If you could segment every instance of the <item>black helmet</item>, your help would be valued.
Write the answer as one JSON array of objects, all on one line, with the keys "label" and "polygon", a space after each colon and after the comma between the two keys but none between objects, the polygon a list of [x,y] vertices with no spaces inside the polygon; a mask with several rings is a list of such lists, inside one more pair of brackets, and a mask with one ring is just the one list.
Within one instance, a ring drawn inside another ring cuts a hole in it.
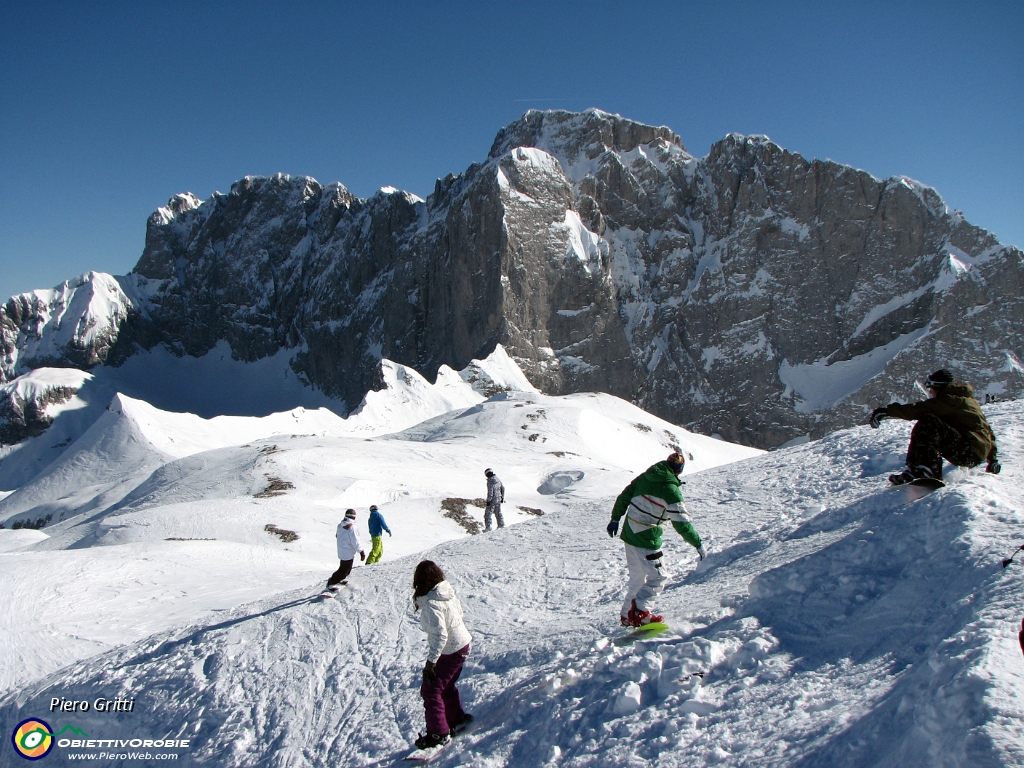
[{"label": "black helmet", "polygon": [[925,383],[927,388],[941,389],[954,381],[954,377],[951,371],[947,369],[940,369],[929,376]]}]

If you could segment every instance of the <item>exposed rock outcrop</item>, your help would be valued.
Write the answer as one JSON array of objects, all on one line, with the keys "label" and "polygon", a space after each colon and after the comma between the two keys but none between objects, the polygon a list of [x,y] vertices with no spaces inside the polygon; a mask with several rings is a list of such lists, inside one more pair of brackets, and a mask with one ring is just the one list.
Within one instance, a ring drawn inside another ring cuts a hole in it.
[{"label": "exposed rock outcrop", "polygon": [[0,445],[13,445],[28,437],[40,435],[53,423],[55,406],[62,406],[72,399],[91,376],[76,370],[58,369],[39,369],[0,386]]}]

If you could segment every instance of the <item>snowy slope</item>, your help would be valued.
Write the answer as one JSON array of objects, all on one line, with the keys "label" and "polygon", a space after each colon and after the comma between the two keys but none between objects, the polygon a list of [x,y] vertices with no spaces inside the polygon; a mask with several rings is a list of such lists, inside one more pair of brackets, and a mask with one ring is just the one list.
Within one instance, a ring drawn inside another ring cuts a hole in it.
[{"label": "snowy slope", "polygon": [[[901,464],[910,425],[886,421],[881,430],[853,429],[812,443],[687,476],[688,505],[713,554],[698,567],[692,550],[670,532],[665,548],[672,574],[661,605],[675,631],[643,644],[616,646],[618,608],[625,574],[620,544],[603,533],[613,497],[636,468],[612,467],[552,446],[589,444],[568,430],[568,398],[529,401],[526,393],[504,396],[387,439],[296,437],[260,454],[266,444],[190,456],[204,465],[160,482],[123,506],[124,528],[109,526],[112,546],[40,552],[40,544],[3,556],[4,594],[18,594],[22,605],[40,605],[53,592],[10,581],[15,573],[32,573],[34,557],[81,556],[80,570],[119,559],[124,597],[88,593],[87,606],[107,598],[130,625],[165,610],[171,621],[141,640],[65,666],[43,680],[18,685],[0,700],[0,722],[9,730],[28,716],[47,716],[55,730],[71,724],[97,738],[190,738],[178,765],[387,765],[403,754],[423,720],[416,680],[426,646],[410,607],[410,578],[421,547],[444,568],[463,601],[474,647],[460,688],[479,724],[440,759],[438,765],[509,766],[745,765],[786,766],[1024,766],[1024,662],[1018,644],[1020,565],[999,565],[1020,541],[1024,403],[1006,403],[987,409],[1005,458],[1003,475],[951,471],[946,489],[917,499],[906,489],[886,489],[885,474]],[[354,571],[353,587],[334,602],[309,601],[332,565],[328,534],[340,508],[385,498],[384,514],[396,533],[383,564]],[[432,512],[440,495],[481,493],[483,463],[499,467],[512,505],[543,506],[547,514],[484,536],[462,536]],[[244,486],[242,450],[257,462],[249,477],[271,470],[296,482],[296,489],[276,499],[215,498],[223,485]],[[244,605],[202,599],[174,552],[208,569],[200,583],[213,595],[221,578],[240,595],[274,574],[261,599]],[[90,700],[134,695],[134,713],[47,715],[51,696]],[[256,553],[257,526],[267,519],[295,529],[302,537],[289,546],[262,546],[267,561],[227,559],[244,551]],[[585,472],[560,494],[544,496],[535,484],[539,477],[572,470]],[[169,577],[174,585],[154,595],[123,584]],[[216,542],[162,542],[169,533],[218,538]],[[142,554],[161,562],[159,576],[130,559]],[[490,412],[489,430],[460,428]],[[540,436],[530,441],[512,415]],[[198,497],[173,507],[189,487]],[[611,422],[620,416],[586,405]],[[204,560],[203,547],[226,548]],[[70,616],[68,632],[87,618]],[[197,611],[184,622],[184,601]],[[274,594],[290,578],[293,590]]]},{"label": "snowy slope", "polygon": [[[279,434],[357,434],[366,437],[398,431],[448,411],[473,405],[502,390],[537,392],[500,344],[485,360],[475,360],[458,373],[443,365],[433,385],[413,369],[385,360],[380,361],[383,389],[370,392],[346,420],[335,415],[340,403],[308,390],[292,376],[281,381],[281,369],[287,369],[287,354],[250,363],[232,360],[229,347],[223,342],[203,358],[175,357],[161,348],[137,355],[119,368],[99,367],[94,375],[73,369],[41,368],[0,386],[0,400],[17,396],[21,401],[46,399],[47,393],[57,390],[68,393],[59,403],[46,405],[45,410],[54,423],[41,434],[10,445],[0,444],[0,491],[22,488],[61,459],[63,453],[94,424],[117,394],[116,410],[129,409],[137,429],[160,450],[175,458]],[[175,411],[200,399],[208,402],[210,413],[238,411],[266,416],[217,416],[202,418],[194,413]],[[276,405],[289,400],[307,401],[310,406],[275,412]],[[202,398],[188,391],[198,388],[205,390]],[[0,522],[8,516],[0,506]]]},{"label": "snowy slope", "polygon": [[[220,417],[207,421],[191,414],[169,413],[119,394],[102,416],[43,473],[0,501],[0,520],[8,526],[48,522],[39,540],[22,540],[20,531],[1,531],[0,598],[9,608],[3,620],[16,651],[0,661],[0,683],[5,688],[35,679],[70,661],[120,643],[131,642],[189,620],[320,579],[336,567],[333,532],[346,508],[379,504],[396,535],[387,541],[385,561],[469,535],[468,529],[442,512],[444,499],[475,499],[484,495],[483,468],[495,465],[509,490],[505,519],[511,526],[563,504],[581,479],[605,493],[616,485],[678,445],[694,455],[693,469],[755,455],[758,451],[694,436],[610,396],[551,398],[536,393],[501,350],[459,373],[444,372],[433,386],[406,368],[353,418],[344,421],[328,411],[299,409],[262,418]],[[372,438],[408,421],[410,413],[428,417],[458,402],[476,404],[435,418],[428,441],[415,432]],[[503,391],[486,401],[481,390],[525,385],[526,391]],[[482,509],[468,504],[466,524],[482,523]],[[284,542],[266,526],[298,534],[298,540]],[[47,609],[25,616],[16,605],[43,605]],[[609,461],[608,446],[616,442],[627,451]]]}]

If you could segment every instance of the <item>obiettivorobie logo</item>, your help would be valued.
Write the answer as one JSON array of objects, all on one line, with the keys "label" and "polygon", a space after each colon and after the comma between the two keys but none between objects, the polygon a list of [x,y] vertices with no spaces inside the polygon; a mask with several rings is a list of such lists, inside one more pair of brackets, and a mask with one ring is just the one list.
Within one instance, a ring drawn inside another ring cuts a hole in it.
[{"label": "obiettivorobie logo", "polygon": [[[55,743],[55,735],[50,725],[39,718],[29,718],[18,724],[12,735],[12,743],[15,750],[19,755],[28,760],[38,760],[48,755]],[[70,728],[66,726],[62,733]]]},{"label": "obiettivorobie logo", "polygon": [[[71,725],[66,725],[55,734],[47,722],[39,718],[30,718],[19,723],[12,734],[11,742],[16,752],[26,760],[38,760],[48,755],[54,747],[87,750],[91,752],[100,749],[190,749],[192,739],[116,739],[90,738],[87,733]],[[115,753],[104,751],[90,756],[86,753],[77,756],[83,759],[153,759],[154,755],[148,753]],[[156,759],[169,759],[177,757],[175,752],[156,753]],[[66,733],[75,738],[67,738]]]}]

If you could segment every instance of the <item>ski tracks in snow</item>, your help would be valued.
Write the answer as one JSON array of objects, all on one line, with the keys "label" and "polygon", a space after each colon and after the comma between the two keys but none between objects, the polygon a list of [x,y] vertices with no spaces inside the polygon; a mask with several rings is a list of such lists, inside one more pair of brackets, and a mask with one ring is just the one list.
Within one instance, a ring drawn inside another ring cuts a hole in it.
[{"label": "ski tracks in snow", "polygon": [[[950,486],[908,505],[885,486],[884,474],[905,447],[905,429],[842,432],[806,446],[687,478],[686,497],[697,529],[711,539],[712,555],[701,564],[673,531],[666,531],[666,558],[672,577],[658,605],[673,630],[657,637],[617,646],[618,614],[626,572],[620,544],[604,534],[612,500],[582,502],[510,528],[443,544],[422,555],[439,562],[463,603],[474,645],[460,684],[466,708],[478,719],[437,761],[437,765],[582,767],[587,766],[953,766],[1024,765],[1021,694],[1024,677],[1017,640],[1019,576],[999,566],[1024,521],[1014,466],[995,478],[977,470],[952,477]],[[0,701],[1,726],[11,729],[23,713],[43,712],[51,695],[90,699],[145,692],[145,707],[119,717],[143,738],[193,738],[198,747],[179,764],[239,766],[395,765],[424,721],[418,686],[426,645],[411,604],[411,576],[419,555],[355,570],[349,587],[334,600],[314,602],[311,588],[247,605],[209,626],[195,625],[79,662]],[[1012,417],[993,420],[1004,455],[1021,455],[1024,441]],[[75,723],[86,731],[102,723],[83,717]]]}]

